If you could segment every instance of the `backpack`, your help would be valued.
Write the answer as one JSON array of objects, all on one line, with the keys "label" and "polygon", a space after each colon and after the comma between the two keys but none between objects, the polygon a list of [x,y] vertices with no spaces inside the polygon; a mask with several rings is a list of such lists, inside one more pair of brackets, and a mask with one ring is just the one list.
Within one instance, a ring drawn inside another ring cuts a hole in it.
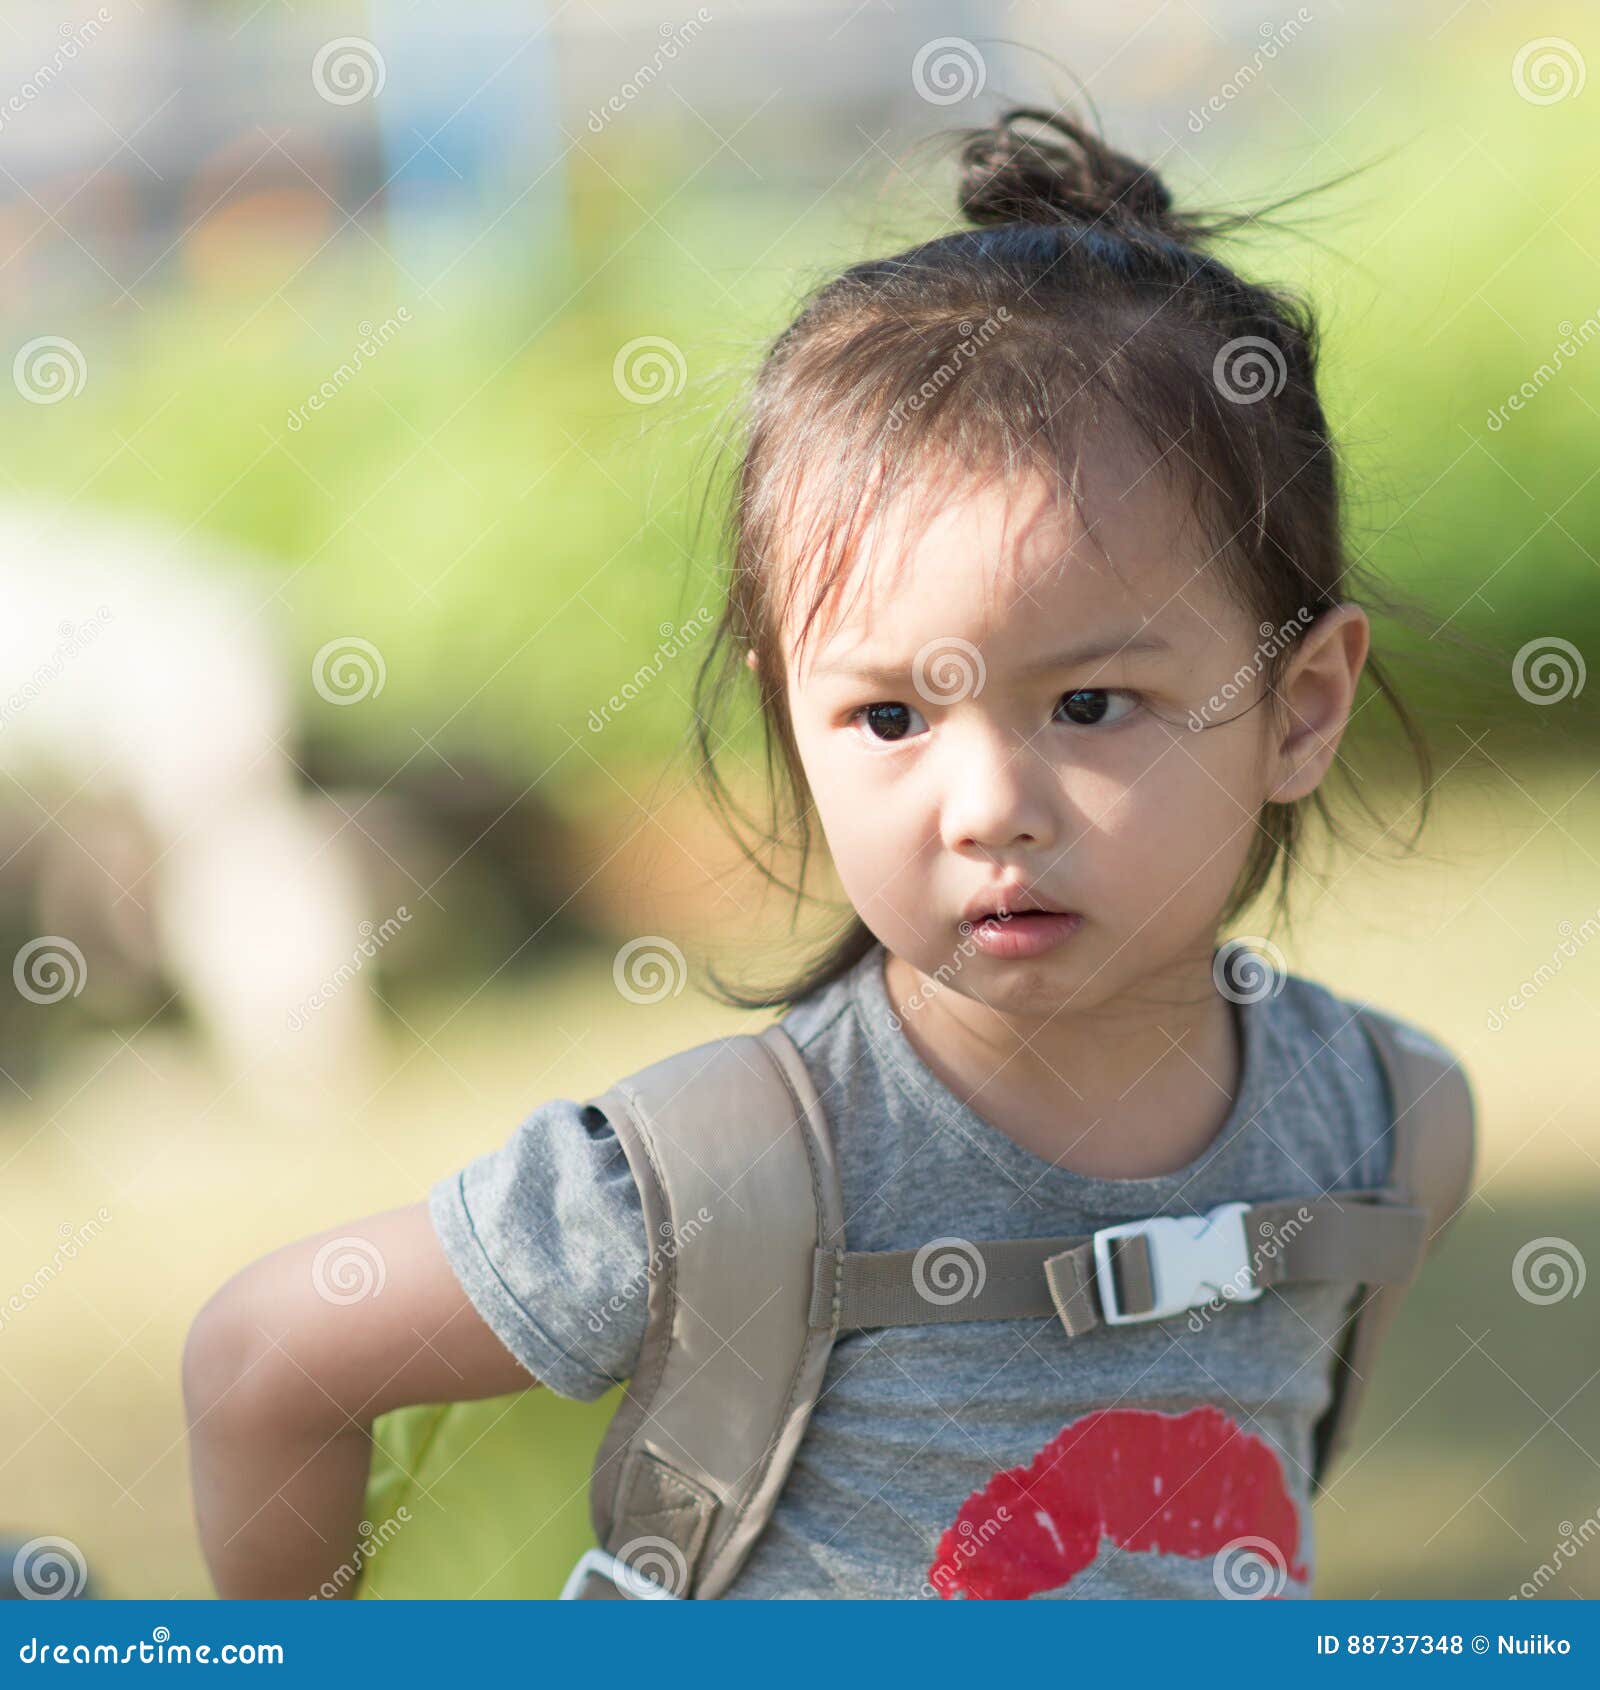
[{"label": "backpack", "polygon": [[[400,1410],[378,1421],[367,1518],[392,1521],[400,1495],[452,1522],[448,1553],[433,1528],[398,1531],[362,1569],[359,1595],[550,1595],[558,1559],[584,1540],[571,1481],[575,1445],[595,1449],[587,1508],[593,1534],[560,1593],[584,1599],[642,1596],[719,1597],[732,1582],[771,1516],[817,1398],[834,1341],[842,1332],[931,1322],[1056,1317],[1065,1342],[1102,1326],[1164,1318],[1216,1300],[1249,1301],[1282,1282],[1348,1280],[1359,1286],[1334,1349],[1331,1401],[1313,1431],[1313,1495],[1346,1450],[1377,1349],[1425,1255],[1451,1225],[1470,1192],[1475,1157],[1473,1096],[1456,1058],[1403,1022],[1365,1004],[1355,1014],[1377,1055],[1390,1102],[1392,1157],[1386,1186],[1220,1204],[1203,1215],[1156,1215],[1069,1237],[980,1241],[933,1240],[916,1250],[859,1253],[846,1248],[839,1180],[825,1114],[797,1047],[780,1025],[714,1040],[648,1065],[592,1100],[613,1125],[638,1186],[650,1250],[646,1331],[632,1379],[593,1404],[573,1404],[539,1388],[487,1401]],[[953,1296],[939,1270],[938,1247],[961,1244],[965,1285]],[[535,1494],[553,1499],[541,1517]]]}]

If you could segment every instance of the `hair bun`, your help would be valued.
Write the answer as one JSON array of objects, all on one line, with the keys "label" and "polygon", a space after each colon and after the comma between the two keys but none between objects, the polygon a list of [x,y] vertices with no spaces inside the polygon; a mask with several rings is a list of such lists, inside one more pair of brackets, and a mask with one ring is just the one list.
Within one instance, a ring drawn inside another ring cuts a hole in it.
[{"label": "hair bun", "polygon": [[[1156,171],[1112,149],[1071,119],[1033,107],[1009,109],[993,126],[967,132],[961,151],[959,208],[975,226],[1006,223],[1112,219],[1139,221],[1166,232],[1173,232],[1168,215],[1173,200]],[[1032,137],[1018,130],[1018,120],[1041,126],[1043,133]]]}]

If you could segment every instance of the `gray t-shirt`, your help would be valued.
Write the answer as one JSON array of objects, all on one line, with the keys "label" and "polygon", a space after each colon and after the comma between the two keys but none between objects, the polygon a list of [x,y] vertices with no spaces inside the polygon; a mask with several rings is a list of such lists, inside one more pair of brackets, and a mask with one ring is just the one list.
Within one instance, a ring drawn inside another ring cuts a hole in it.
[{"label": "gray t-shirt", "polygon": [[[821,1396],[772,1519],[727,1597],[897,1597],[962,1594],[1121,1597],[1309,1596],[1315,1549],[1309,1500],[1312,1428],[1329,1399],[1333,1345],[1358,1286],[1322,1283],[1269,1288],[1255,1300],[1067,1337],[1053,1318],[942,1324],[844,1333],[833,1348]],[[1031,1154],[966,1106],[925,1064],[893,1019],[880,944],[846,975],[782,1016],[822,1097],[835,1139],[851,1250],[915,1249],[930,1241],[1083,1234],[1124,1219],[1383,1184],[1389,1164],[1387,1089],[1350,1003],[1293,974],[1275,994],[1238,1006],[1244,1058],[1239,1092],[1222,1130],[1186,1168],[1152,1178],[1089,1178]],[[434,1185],[429,1212],[452,1266],[475,1307],[532,1375],[560,1394],[589,1401],[632,1372],[643,1334],[645,1243],[637,1192],[623,1152],[600,1111],[561,1098],[538,1106],[504,1145]],[[1181,1492],[1198,1512],[1161,1504]]]}]

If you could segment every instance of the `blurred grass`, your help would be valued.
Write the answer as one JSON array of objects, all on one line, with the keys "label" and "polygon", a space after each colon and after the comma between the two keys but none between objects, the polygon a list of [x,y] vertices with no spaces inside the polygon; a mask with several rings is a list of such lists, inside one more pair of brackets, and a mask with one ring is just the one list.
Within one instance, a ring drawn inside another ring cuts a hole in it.
[{"label": "blurred grass", "polygon": [[[1494,1181],[1463,1215],[1411,1292],[1387,1338],[1361,1420],[1361,1441],[1315,1509],[1321,1566],[1316,1593],[1324,1598],[1511,1597],[1528,1581],[1553,1600],[1600,1596],[1600,1559],[1592,1543],[1568,1560],[1555,1552],[1582,1522],[1600,1514],[1600,1472],[1592,1451],[1600,1416],[1600,1318],[1592,1293],[1536,1306],[1523,1300],[1514,1287],[1511,1262],[1529,1241],[1552,1236],[1577,1246],[1592,1264],[1600,1231],[1600,1197],[1592,1181],[1571,1180],[1540,1190]],[[1546,1583],[1537,1572],[1546,1562],[1560,1571]]]},{"label": "blurred grass", "polygon": [[[614,993],[610,951],[542,952],[526,981],[463,1003],[447,988],[405,999],[391,1072],[370,1098],[287,1097],[275,1117],[249,1112],[175,1028],[85,1046],[29,1104],[5,1117],[8,1190],[24,1193],[0,1231],[0,1285],[21,1285],[50,1257],[62,1227],[82,1225],[104,1203],[112,1218],[35,1302],[0,1328],[0,1528],[71,1536],[111,1595],[199,1595],[207,1590],[189,1515],[178,1371],[183,1335],[200,1302],[236,1268],[288,1239],[422,1196],[433,1180],[501,1139],[543,1097],[593,1095],[628,1068],[714,1035],[759,1023],[684,994],[642,1007]],[[1318,1511],[1322,1594],[1500,1596],[1514,1590],[1555,1547],[1561,1521],[1579,1522],[1600,1504],[1590,1446],[1600,1404],[1590,1372],[1600,1358],[1594,1295],[1533,1307],[1512,1292],[1510,1258],[1530,1238],[1564,1236],[1593,1258],[1600,1208],[1590,1065],[1600,960],[1582,949],[1524,1009],[1490,1032],[1488,1013],[1545,959],[1563,921],[1583,921],[1595,882],[1587,842],[1600,837],[1600,785],[1583,768],[1518,787],[1464,793],[1441,814],[1434,862],[1345,861],[1284,950],[1296,970],[1411,1017],[1462,1051],[1479,1101],[1483,1145],[1476,1195],[1392,1329],[1362,1422],[1359,1449]],[[1600,1594],[1600,1560],[1589,1549],[1548,1594]]]}]

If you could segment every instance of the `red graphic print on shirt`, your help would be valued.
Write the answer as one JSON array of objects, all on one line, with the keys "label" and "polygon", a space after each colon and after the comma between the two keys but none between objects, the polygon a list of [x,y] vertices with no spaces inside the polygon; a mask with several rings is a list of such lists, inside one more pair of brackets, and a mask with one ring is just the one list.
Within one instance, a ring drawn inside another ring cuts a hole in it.
[{"label": "red graphic print on shirt", "polygon": [[1221,1596],[1276,1596],[1287,1577],[1304,1582],[1309,1572],[1298,1560],[1299,1519],[1275,1451],[1212,1405],[1175,1415],[1146,1410],[1100,1409],[1067,1425],[1044,1446],[1028,1466],[1001,1470],[963,1504],[953,1525],[943,1533],[928,1575],[932,1589],[942,1596],[1014,1600],[1061,1587],[1095,1559],[1104,1536],[1124,1549],[1216,1558],[1214,1573]]}]

